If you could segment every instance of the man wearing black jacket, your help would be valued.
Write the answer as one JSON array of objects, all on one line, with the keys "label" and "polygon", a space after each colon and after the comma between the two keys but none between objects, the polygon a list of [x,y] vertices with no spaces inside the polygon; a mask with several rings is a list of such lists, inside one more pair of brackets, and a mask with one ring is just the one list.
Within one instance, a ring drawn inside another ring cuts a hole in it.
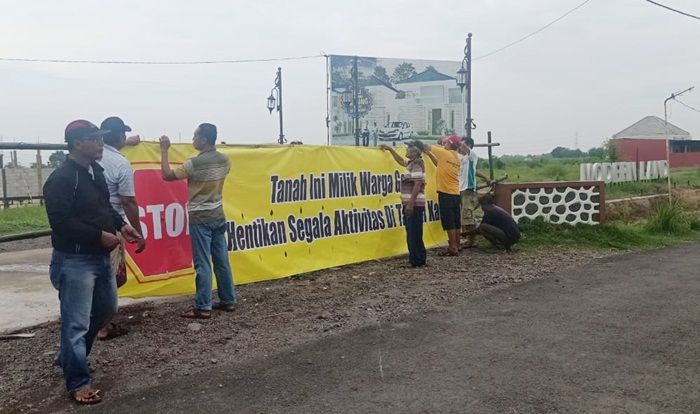
[{"label": "man wearing black jacket", "polygon": [[93,404],[101,401],[100,391],[91,386],[87,359],[97,333],[116,311],[117,300],[115,279],[110,262],[110,252],[119,245],[118,231],[129,242],[136,243],[142,237],[110,206],[109,195],[102,169],[96,161],[102,157],[104,131],[87,121],[77,120],[67,125],[65,133],[69,154],[64,164],[52,173],[45,184],[43,190],[47,213],[52,232],[52,244],[54,248],[50,268],[50,280],[59,293],[61,320],[61,347],[56,362],[63,370],[67,389],[75,401],[82,404]]}]

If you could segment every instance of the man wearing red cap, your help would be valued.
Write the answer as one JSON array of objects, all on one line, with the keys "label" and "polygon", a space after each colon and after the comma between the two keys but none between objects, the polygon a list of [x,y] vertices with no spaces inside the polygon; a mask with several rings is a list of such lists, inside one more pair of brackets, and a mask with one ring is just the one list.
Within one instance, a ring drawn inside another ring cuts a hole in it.
[{"label": "man wearing red cap", "polygon": [[460,216],[460,205],[459,174],[461,159],[457,150],[464,145],[460,136],[452,135],[441,140],[443,146],[433,145],[426,145],[425,150],[437,167],[436,178],[440,216],[443,229],[448,233],[448,249],[439,255],[445,256],[456,256],[459,252],[461,223]]},{"label": "man wearing red cap", "polygon": [[63,369],[67,390],[75,401],[82,404],[94,404],[101,401],[100,391],[91,386],[87,359],[98,332],[116,311],[117,302],[116,283],[110,260],[110,252],[119,245],[118,232],[129,242],[136,243],[141,239],[140,234],[123,220],[110,204],[108,191],[102,167],[96,162],[103,155],[103,136],[109,131],[101,130],[89,121],[79,120],[70,123],[65,129],[65,140],[68,144],[69,154],[65,162],[50,175],[43,188],[45,204],[52,235],[53,254],[50,266],[50,280],[59,293],[61,321],[61,335],[60,350],[55,363]]}]

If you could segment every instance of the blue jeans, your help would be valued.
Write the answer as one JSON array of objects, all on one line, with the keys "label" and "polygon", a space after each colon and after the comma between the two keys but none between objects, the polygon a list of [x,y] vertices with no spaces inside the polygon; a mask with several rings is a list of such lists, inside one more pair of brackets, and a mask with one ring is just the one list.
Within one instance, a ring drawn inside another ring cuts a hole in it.
[{"label": "blue jeans", "polygon": [[194,267],[196,272],[196,289],[195,302],[198,310],[212,310],[212,261],[217,283],[219,300],[223,304],[232,304],[236,302],[233,278],[229,263],[227,243],[225,235],[227,226],[225,220],[218,220],[213,222],[189,225],[192,247]]},{"label": "blue jeans", "polygon": [[84,387],[90,383],[90,378],[87,359],[98,331],[110,320],[117,310],[117,293],[116,280],[111,266],[109,254],[98,255],[65,253],[54,250],[50,266],[50,280],[59,293],[61,321],[61,334],[60,349],[56,362],[63,369],[67,390],[72,392]]},{"label": "blue jeans", "polygon": [[414,207],[412,216],[407,218],[404,214],[404,222],[406,230],[409,255],[409,262],[413,267],[423,266],[426,264],[427,254],[423,239],[423,224],[425,207]]}]

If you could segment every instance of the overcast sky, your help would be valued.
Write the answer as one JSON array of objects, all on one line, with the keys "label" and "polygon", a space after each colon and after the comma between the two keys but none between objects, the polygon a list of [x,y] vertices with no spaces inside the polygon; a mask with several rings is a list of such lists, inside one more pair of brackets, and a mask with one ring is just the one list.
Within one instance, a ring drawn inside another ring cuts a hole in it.
[{"label": "overcast sky", "polygon": [[[461,61],[466,33],[472,31],[474,57],[492,51],[554,20],[583,0],[445,0],[440,2],[355,0],[351,1],[171,1],[0,0],[0,57],[118,60],[192,60],[264,58],[335,54]],[[515,46],[473,63],[473,115],[479,128],[474,132],[477,142],[484,141],[487,129],[503,144],[495,154],[544,153],[559,145],[573,147],[577,133],[580,148],[586,150],[647,115],[663,116],[663,100],[672,93],[694,85],[699,89],[683,97],[685,102],[700,109],[700,21],[666,11],[643,0],[594,0],[543,32]],[[56,64],[0,62],[0,133],[6,141],[61,142],[64,126],[73,119],[84,118],[97,123],[109,115],[119,115],[143,137],[153,140],[162,134],[187,142],[198,122],[217,123],[221,138],[229,143],[267,143],[275,141],[278,131],[277,116],[268,114],[266,103],[278,65],[284,70],[285,134],[308,144],[326,143],[325,61],[323,57],[296,61],[189,66],[159,66]],[[700,114],[672,103],[670,121],[700,138]],[[659,0],[671,6],[700,16],[700,0]]]}]

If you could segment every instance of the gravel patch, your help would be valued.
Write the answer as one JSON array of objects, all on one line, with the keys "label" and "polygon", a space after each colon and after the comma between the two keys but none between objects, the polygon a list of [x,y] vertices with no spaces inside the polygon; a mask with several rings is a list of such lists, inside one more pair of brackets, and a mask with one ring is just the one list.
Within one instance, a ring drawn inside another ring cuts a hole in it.
[{"label": "gravel patch", "polygon": [[[472,249],[456,257],[436,257],[437,250],[429,251],[428,266],[415,269],[408,266],[404,257],[369,262],[315,272],[274,281],[238,286],[238,308],[234,313],[215,312],[210,320],[194,321],[178,317],[179,313],[191,305],[191,298],[176,298],[164,301],[142,303],[121,308],[117,321],[129,328],[130,334],[110,341],[97,343],[90,357],[94,369],[93,381],[109,399],[197,372],[216,369],[219,364],[266,357],[278,351],[339,333],[394,320],[406,315],[443,309],[455,303],[467,301],[473,295],[542,277],[613,254],[608,251],[554,250],[534,252],[497,253],[492,250]],[[51,366],[59,341],[59,322],[51,322],[21,331],[36,333],[34,338],[0,342],[0,412],[39,412],[74,409],[65,394],[61,371]],[[230,373],[238,377],[245,373]]]}]

